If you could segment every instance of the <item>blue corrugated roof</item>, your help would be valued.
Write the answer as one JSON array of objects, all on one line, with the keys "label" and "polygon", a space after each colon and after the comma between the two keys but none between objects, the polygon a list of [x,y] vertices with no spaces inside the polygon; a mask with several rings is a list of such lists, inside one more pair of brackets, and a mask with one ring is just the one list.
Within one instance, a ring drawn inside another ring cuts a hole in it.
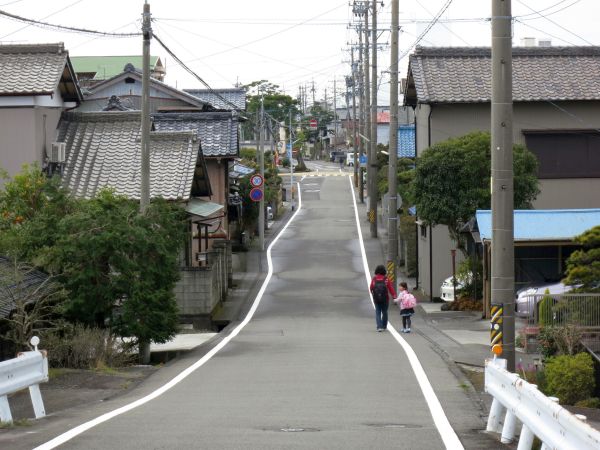
[{"label": "blue corrugated roof", "polygon": [[[596,226],[600,225],[600,209],[563,209],[559,210],[514,210],[514,241],[569,240]],[[492,240],[492,218],[490,210],[477,210],[476,215],[478,229],[482,240]]]}]

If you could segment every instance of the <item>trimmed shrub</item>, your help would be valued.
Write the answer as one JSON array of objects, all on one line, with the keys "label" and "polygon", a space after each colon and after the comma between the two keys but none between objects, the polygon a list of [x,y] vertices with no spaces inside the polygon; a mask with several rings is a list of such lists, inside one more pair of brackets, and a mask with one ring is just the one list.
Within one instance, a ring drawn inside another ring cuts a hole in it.
[{"label": "trimmed shrub", "polygon": [[551,325],[553,322],[553,314],[552,309],[554,301],[552,297],[550,296],[549,289],[545,289],[544,296],[540,301],[538,305],[539,317],[539,323],[541,326],[546,325]]},{"label": "trimmed shrub", "polygon": [[580,353],[574,356],[568,355],[563,355],[548,359],[545,365],[546,385],[546,394],[552,396],[558,397],[561,404],[572,405],[580,401],[590,398],[595,388],[594,370],[592,357],[586,353]]},{"label": "trimmed shrub", "polygon": [[579,401],[574,405],[578,407],[591,408],[600,408],[600,399],[596,397],[592,397],[587,399]]}]

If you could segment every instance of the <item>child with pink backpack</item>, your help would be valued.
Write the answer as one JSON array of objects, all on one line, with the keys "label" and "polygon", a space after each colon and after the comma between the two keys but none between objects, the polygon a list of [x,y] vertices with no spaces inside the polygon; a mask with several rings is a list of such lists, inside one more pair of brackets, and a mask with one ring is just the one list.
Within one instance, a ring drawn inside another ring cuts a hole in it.
[{"label": "child with pink backpack", "polygon": [[402,323],[403,327],[401,332],[406,333],[411,333],[411,316],[415,313],[414,308],[417,303],[416,299],[413,294],[409,293],[408,290],[407,283],[402,281],[399,285],[400,289],[399,295],[394,301],[395,303],[399,303],[400,309],[400,314],[402,318]]}]

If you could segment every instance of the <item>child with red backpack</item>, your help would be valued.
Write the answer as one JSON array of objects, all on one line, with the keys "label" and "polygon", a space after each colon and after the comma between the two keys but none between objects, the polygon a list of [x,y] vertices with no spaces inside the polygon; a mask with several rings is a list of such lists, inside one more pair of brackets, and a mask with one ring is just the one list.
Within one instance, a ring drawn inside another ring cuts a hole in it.
[{"label": "child with red backpack", "polygon": [[399,303],[400,309],[400,314],[402,318],[402,323],[403,327],[401,332],[406,333],[411,333],[411,316],[415,313],[414,308],[417,303],[416,299],[413,294],[409,293],[408,290],[407,283],[402,281],[399,285],[400,292],[398,297],[394,301],[395,303]]}]

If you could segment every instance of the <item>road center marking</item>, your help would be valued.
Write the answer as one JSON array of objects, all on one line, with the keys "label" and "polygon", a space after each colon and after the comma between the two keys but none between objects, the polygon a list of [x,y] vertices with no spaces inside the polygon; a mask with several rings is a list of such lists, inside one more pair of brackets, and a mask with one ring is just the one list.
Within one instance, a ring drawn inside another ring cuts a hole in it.
[{"label": "road center marking", "polygon": [[[450,424],[422,366],[415,352],[405,339],[400,335],[389,321],[387,329],[390,333],[402,347],[406,354],[413,370],[420,388],[424,396],[435,425],[446,448],[454,450],[465,450],[454,430]],[[358,232],[361,253],[367,286],[367,293],[369,289],[371,278],[371,274],[366,256],[357,207],[352,179],[349,175],[348,179],[352,195],[355,215],[355,220]],[[371,294],[370,295],[372,304],[374,309],[374,304]]]}]

